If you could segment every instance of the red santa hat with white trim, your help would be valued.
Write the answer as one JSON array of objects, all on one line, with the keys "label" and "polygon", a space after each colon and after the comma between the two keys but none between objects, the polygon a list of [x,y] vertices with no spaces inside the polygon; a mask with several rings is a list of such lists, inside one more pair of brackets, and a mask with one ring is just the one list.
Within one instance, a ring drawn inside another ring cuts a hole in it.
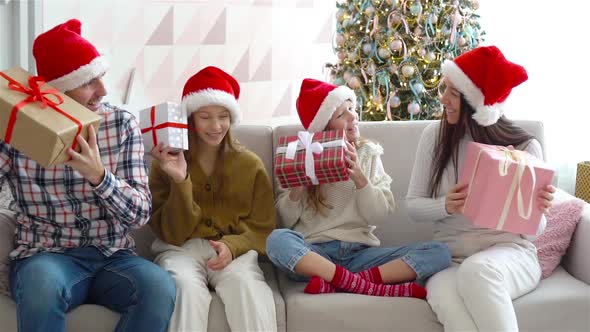
[{"label": "red santa hat with white trim", "polygon": [[57,89],[63,92],[69,91],[77,88],[97,77],[105,73],[108,69],[108,64],[105,59],[90,42],[81,36],[81,22],[76,19],[71,19],[39,35],[35,40],[33,44],[33,54],[35,58],[38,75],[44,77],[47,82]]},{"label": "red santa hat with white trim", "polygon": [[327,125],[334,111],[348,99],[356,106],[356,96],[353,90],[345,86],[337,86],[314,79],[307,78],[302,81],[300,92],[296,104],[299,117],[304,128],[310,132],[316,132],[323,131]]},{"label": "red santa hat with white trim", "polygon": [[230,112],[231,124],[235,126],[241,121],[242,115],[238,102],[240,91],[240,87],[236,79],[229,74],[216,67],[210,66],[201,70],[187,80],[183,90],[181,106],[187,112],[187,116],[205,106],[216,105],[223,106]]},{"label": "red santa hat with white trim", "polygon": [[510,94],[512,89],[528,79],[527,72],[522,66],[508,61],[496,46],[485,46],[476,48],[459,56],[452,61],[446,60],[442,66],[442,72],[446,79],[450,80],[457,90],[461,92],[469,104],[474,108],[475,112],[472,117],[479,125],[486,126],[495,124],[503,113],[504,102]]}]

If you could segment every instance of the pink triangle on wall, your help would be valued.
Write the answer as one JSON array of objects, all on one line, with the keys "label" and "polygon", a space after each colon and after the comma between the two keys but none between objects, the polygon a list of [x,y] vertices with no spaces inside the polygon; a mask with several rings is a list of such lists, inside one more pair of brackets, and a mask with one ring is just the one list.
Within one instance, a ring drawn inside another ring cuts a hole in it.
[{"label": "pink triangle on wall", "polygon": [[269,50],[265,56],[264,56],[263,60],[252,78],[251,81],[267,81],[271,80],[272,62],[272,49],[269,49]]},{"label": "pink triangle on wall", "polygon": [[189,24],[187,25],[185,30],[176,41],[176,44],[185,45],[198,45],[201,41],[199,30],[200,32],[200,27],[199,16],[200,12],[197,10],[191,19]]},{"label": "pink triangle on wall", "polygon": [[150,88],[168,88],[173,86],[173,70],[172,72],[173,64],[173,53],[174,51],[171,47],[168,53],[153,75],[151,80],[145,85]]},{"label": "pink triangle on wall", "polygon": [[180,90],[178,90],[177,97],[179,100],[181,96],[182,89],[187,80],[199,70],[201,69],[200,60],[200,54],[198,50],[197,51],[186,65],[185,69],[183,70],[182,74],[180,74],[175,83],[178,86],[180,86]]},{"label": "pink triangle on wall", "polygon": [[171,6],[167,13],[161,21],[158,26],[152,34],[148,41],[146,45],[173,45],[173,7]]},{"label": "pink triangle on wall", "polygon": [[221,45],[225,44],[226,38],[226,9],[224,8],[222,12],[218,18],[216,22],[203,40],[203,44],[216,45]]},{"label": "pink triangle on wall", "polygon": [[286,116],[290,115],[290,111],[292,106],[292,86],[290,83],[289,85],[275,110],[273,112],[272,116],[275,117],[282,116]]},{"label": "pink triangle on wall", "polygon": [[250,81],[249,72],[249,62],[250,64],[249,56],[250,50],[248,47],[244,53],[238,64],[235,68],[232,73],[232,75],[237,81],[242,82],[246,82]]}]

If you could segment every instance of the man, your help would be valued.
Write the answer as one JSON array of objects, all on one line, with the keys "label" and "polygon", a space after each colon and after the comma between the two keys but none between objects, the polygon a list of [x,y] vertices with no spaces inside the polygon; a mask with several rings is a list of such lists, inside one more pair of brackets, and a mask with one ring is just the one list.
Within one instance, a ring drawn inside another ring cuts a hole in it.
[{"label": "man", "polygon": [[107,69],[106,63],[94,46],[80,35],[81,23],[74,19],[59,25],[37,37],[33,46],[38,72],[52,85],[84,106],[103,117],[97,132],[90,126],[88,142],[81,135],[77,139],[82,151],[69,150],[71,161],[46,169],[0,140],[0,177],[8,182],[14,197],[13,209],[17,212],[15,239],[15,249],[11,253],[11,291],[16,304],[19,331],[65,331],[65,313],[84,303],[91,303],[104,306],[122,314],[115,331],[165,331],[174,307],[175,295],[174,282],[166,272],[153,263],[133,254],[134,242],[129,233],[130,229],[142,227],[147,223],[151,210],[151,200],[141,134],[137,123],[131,114],[107,104],[100,104],[106,93],[102,78]]}]

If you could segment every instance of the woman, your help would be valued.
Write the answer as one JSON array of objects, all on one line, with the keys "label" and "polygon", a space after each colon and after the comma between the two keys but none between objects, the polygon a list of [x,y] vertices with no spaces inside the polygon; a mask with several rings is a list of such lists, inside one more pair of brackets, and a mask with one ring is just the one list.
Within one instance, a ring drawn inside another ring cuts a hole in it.
[{"label": "woman", "polygon": [[213,287],[224,303],[229,327],[235,331],[276,331],[275,306],[271,290],[265,281],[257,260],[258,254],[265,254],[265,239],[275,226],[272,186],[261,160],[254,154],[232,140],[230,126],[238,124],[241,115],[237,101],[240,89],[236,79],[216,67],[207,67],[190,78],[184,86],[182,104],[194,129],[189,132],[189,150],[184,153],[171,153],[169,147],[161,144],[151,151],[155,158],[150,177],[150,186],[153,196],[153,212],[150,225],[158,238],[152,245],[152,250],[157,256],[155,261],[172,274],[177,286],[177,299],[174,313],[169,327],[169,331],[206,331],[211,298],[208,287]]},{"label": "woman", "polygon": [[301,187],[284,190],[277,199],[276,206],[284,224],[288,229],[276,229],[267,239],[267,249],[270,260],[295,280],[310,280],[304,292],[313,294],[339,291],[380,296],[397,296],[425,298],[426,292],[419,284],[409,282],[417,279],[422,281],[451,264],[449,253],[445,245],[437,242],[427,242],[392,248],[381,248],[379,239],[374,235],[372,223],[387,216],[394,208],[394,198],[390,189],[391,179],[385,172],[381,160],[383,149],[377,144],[360,138],[355,107],[356,98],[354,92],[345,86],[338,87],[312,79],[304,79],[297,103],[298,113],[304,127],[311,132],[341,129],[346,133],[346,159],[350,180],[340,182],[308,187]]},{"label": "woman", "polygon": [[[472,141],[487,144],[516,147],[542,159],[543,155],[540,143],[532,136],[502,115],[502,105],[512,88],[527,80],[527,75],[524,68],[506,60],[498,48],[492,46],[477,48],[443,64],[443,81],[445,86],[441,101],[445,108],[442,120],[427,127],[423,132],[417,151],[407,196],[409,213],[416,221],[435,221],[435,239],[449,245],[455,265],[433,276],[427,283],[428,301],[447,331],[518,331],[518,326],[512,300],[533,290],[540,280],[541,272],[534,245],[525,236],[476,226],[462,215],[467,189],[465,184],[457,184],[459,166],[464,160],[467,143]],[[551,206],[553,187],[549,186],[537,193],[540,204],[537,208],[544,211]],[[544,218],[538,234],[542,232],[545,222]]]}]

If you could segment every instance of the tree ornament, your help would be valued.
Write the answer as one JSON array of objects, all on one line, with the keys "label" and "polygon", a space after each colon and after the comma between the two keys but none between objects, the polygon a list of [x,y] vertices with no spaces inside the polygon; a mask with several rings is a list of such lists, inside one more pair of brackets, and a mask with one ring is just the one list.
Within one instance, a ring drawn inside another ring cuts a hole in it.
[{"label": "tree ornament", "polygon": [[357,76],[352,76],[347,82],[348,86],[354,90],[354,89],[358,89],[361,85],[361,81],[360,80]]},{"label": "tree ornament", "polygon": [[424,48],[420,48],[418,51],[418,55],[422,57],[424,57],[426,54],[427,53],[425,49]]},{"label": "tree ornament", "polygon": [[376,9],[372,6],[368,6],[365,10],[365,14],[368,16],[372,16],[374,14],[375,10]]},{"label": "tree ornament", "polygon": [[418,37],[422,35],[423,31],[423,29],[419,26],[417,26],[414,30],[414,35]]},{"label": "tree ornament", "polygon": [[415,71],[414,67],[410,65],[404,65],[402,68],[402,75],[406,77],[410,77],[414,75]]},{"label": "tree ornament", "polygon": [[389,49],[388,49],[384,47],[380,47],[378,50],[378,54],[381,59],[387,58],[390,54]]},{"label": "tree ornament", "polygon": [[428,60],[430,62],[434,61],[436,58],[436,56],[434,52],[431,51],[426,54],[426,60]]},{"label": "tree ornament", "polygon": [[376,65],[374,63],[370,63],[367,67],[367,73],[372,76],[375,75],[376,71]]},{"label": "tree ornament", "polygon": [[413,101],[412,102],[408,104],[407,109],[408,113],[414,115],[418,115],[420,112],[421,111],[420,106],[417,102]]},{"label": "tree ornament", "polygon": [[401,101],[399,97],[396,95],[394,95],[390,97],[389,102],[390,106],[395,108],[399,107],[401,105]]},{"label": "tree ornament", "polygon": [[416,92],[416,93],[420,94],[420,93],[424,92],[424,85],[421,83],[418,82],[414,83],[413,87]]},{"label": "tree ornament", "polygon": [[352,76],[352,73],[351,72],[347,70],[347,71],[344,72],[343,77],[344,81],[348,81]]},{"label": "tree ornament", "polygon": [[336,45],[339,47],[343,46],[345,42],[345,37],[341,34],[337,34],[335,40]]},{"label": "tree ornament", "polygon": [[369,43],[365,43],[364,45],[363,43],[362,49],[364,54],[366,55],[370,55],[370,54],[372,50],[372,45]]},{"label": "tree ornament", "polygon": [[396,39],[392,41],[389,46],[392,51],[396,51],[396,52],[401,50],[403,46],[402,40]]},{"label": "tree ornament", "polygon": [[457,42],[458,46],[462,47],[465,46],[466,42],[466,39],[462,36],[458,38]]}]

